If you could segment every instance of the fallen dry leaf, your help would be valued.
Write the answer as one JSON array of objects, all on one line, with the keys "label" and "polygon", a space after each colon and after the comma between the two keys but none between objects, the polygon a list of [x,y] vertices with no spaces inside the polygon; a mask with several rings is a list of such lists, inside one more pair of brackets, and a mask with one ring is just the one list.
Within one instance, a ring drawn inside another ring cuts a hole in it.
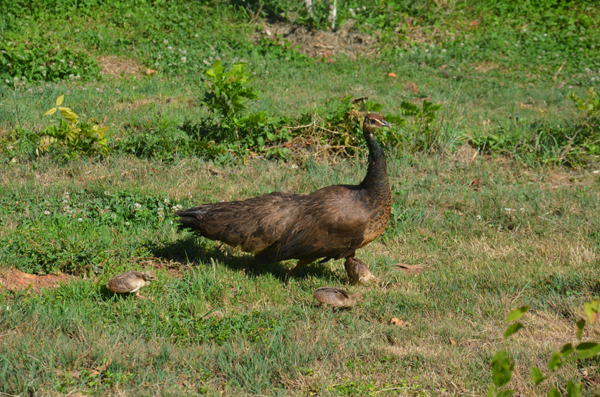
[{"label": "fallen dry leaf", "polygon": [[476,20],[477,21],[473,21],[469,23],[470,28],[474,28],[474,29],[478,28],[480,22]]},{"label": "fallen dry leaf", "polygon": [[457,342],[451,339],[449,339],[449,343],[452,345],[457,345]]},{"label": "fallen dry leaf", "polygon": [[387,73],[387,76],[395,78],[397,78],[397,75],[395,73],[391,72]]},{"label": "fallen dry leaf", "polygon": [[157,73],[157,71],[150,68],[148,68],[146,72],[147,75],[151,75]]},{"label": "fallen dry leaf", "polygon": [[407,321],[401,320],[397,318],[392,318],[390,321],[390,325],[396,325],[394,326],[404,327],[410,324]]},{"label": "fallen dry leaf", "polygon": [[406,274],[417,274],[423,272],[424,268],[423,266],[419,265],[412,265],[400,263],[395,265],[397,267],[401,270]]},{"label": "fallen dry leaf", "polygon": [[530,104],[520,103],[520,108],[531,108],[533,105]]},{"label": "fallen dry leaf", "polygon": [[478,191],[480,188],[480,181],[479,183],[478,179],[474,179],[470,182],[470,186],[474,189],[472,190]]}]

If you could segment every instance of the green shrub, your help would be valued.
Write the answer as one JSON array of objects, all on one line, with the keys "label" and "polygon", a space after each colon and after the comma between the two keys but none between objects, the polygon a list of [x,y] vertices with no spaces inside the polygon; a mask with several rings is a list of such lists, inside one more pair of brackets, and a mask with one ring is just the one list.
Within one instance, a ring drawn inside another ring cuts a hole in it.
[{"label": "green shrub", "polygon": [[110,153],[107,144],[106,131],[108,127],[101,127],[95,119],[90,119],[86,122],[80,122],[79,116],[69,108],[61,106],[64,100],[64,95],[60,95],[56,101],[56,107],[47,111],[44,115],[52,115],[58,111],[61,115],[58,125],[48,127],[39,132],[39,144],[36,150],[36,154],[51,153],[66,160],[73,160],[81,155],[94,156],[99,155],[105,157]]}]

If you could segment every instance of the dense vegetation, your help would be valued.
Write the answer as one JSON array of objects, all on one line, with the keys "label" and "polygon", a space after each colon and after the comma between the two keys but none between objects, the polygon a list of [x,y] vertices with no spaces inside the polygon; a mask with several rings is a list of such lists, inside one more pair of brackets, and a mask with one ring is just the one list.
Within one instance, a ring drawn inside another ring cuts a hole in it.
[{"label": "dense vegetation", "polygon": [[[600,275],[600,188],[599,159],[600,6],[593,0],[460,1],[456,0],[338,1],[335,25],[324,1],[314,1],[311,16],[303,1],[0,0],[0,247],[0,279],[14,268],[37,275],[63,272],[75,277],[72,282],[51,290],[0,291],[0,393],[23,395],[157,395],[432,395],[509,395],[512,388],[528,395],[579,395],[592,395],[600,377],[596,345],[578,345],[576,321],[587,318],[583,340],[597,340],[593,322]],[[383,286],[349,287],[340,262],[309,266],[300,279],[283,281],[283,264],[264,267],[242,253],[177,230],[172,211],[198,203],[239,199],[279,190],[307,193],[329,184],[357,183],[364,173],[365,151],[359,122],[366,111],[381,112],[394,126],[376,137],[385,145],[394,197],[392,218],[383,237],[360,252],[372,271],[385,280]],[[152,301],[115,298],[101,287],[111,276],[125,270],[155,267],[160,280],[147,288]],[[365,302],[351,311],[330,312],[313,306],[312,290],[329,284],[365,293]],[[512,308],[528,305],[521,330],[505,341],[502,320]],[[421,274],[405,274],[393,265],[399,261],[425,269]],[[397,317],[403,326],[389,325]]]}]

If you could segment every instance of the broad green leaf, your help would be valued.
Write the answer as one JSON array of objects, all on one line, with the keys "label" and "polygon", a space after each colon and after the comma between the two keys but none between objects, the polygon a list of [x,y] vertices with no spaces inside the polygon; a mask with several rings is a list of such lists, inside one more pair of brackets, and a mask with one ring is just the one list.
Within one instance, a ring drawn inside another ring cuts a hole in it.
[{"label": "broad green leaf", "polygon": [[561,395],[557,388],[556,387],[552,387],[549,391],[548,393],[548,397],[561,397]]},{"label": "broad green leaf", "polygon": [[581,340],[583,331],[586,324],[586,322],[584,319],[580,319],[580,320],[576,322],[577,329],[578,329],[577,333],[577,337],[580,341]]},{"label": "broad green leaf", "polygon": [[568,356],[569,355],[572,353],[574,349],[572,345],[570,344],[565,344],[561,350],[561,354],[564,356]]},{"label": "broad green leaf", "polygon": [[537,385],[546,379],[543,375],[541,371],[538,367],[531,367],[531,373],[530,377],[533,384]]},{"label": "broad green leaf", "polygon": [[492,375],[493,381],[496,386],[500,387],[504,385],[510,381],[512,374],[512,370],[513,366],[505,351],[498,351],[494,356],[492,362]]},{"label": "broad green leaf", "polygon": [[492,385],[490,385],[488,389],[487,397],[494,397],[496,392],[496,388]]},{"label": "broad green leaf", "polygon": [[504,338],[507,338],[522,328],[523,328],[523,325],[521,323],[517,322],[508,327],[504,334]]},{"label": "broad green leaf", "polygon": [[50,115],[54,114],[57,110],[57,108],[51,108],[53,109],[49,109],[46,113],[45,111],[44,116]]},{"label": "broad green leaf", "polygon": [[600,344],[599,344],[592,342],[586,342],[579,344],[576,348],[576,349],[579,353],[579,354],[578,358],[582,359],[594,356],[600,353]]},{"label": "broad green leaf", "polygon": [[527,306],[522,306],[522,307],[515,309],[509,313],[505,320],[505,322],[510,322],[518,319],[523,316],[522,315],[528,311],[529,307]]},{"label": "broad green leaf", "polygon": [[590,323],[594,322],[600,310],[600,301],[596,300],[592,300],[590,303],[586,302],[584,305],[585,307],[584,311]]},{"label": "broad green leaf", "polygon": [[567,385],[567,396],[570,397],[581,397],[581,384],[576,384],[571,381],[569,381]]},{"label": "broad green leaf", "polygon": [[57,107],[62,105],[63,104],[65,95],[64,94],[60,96],[59,96],[56,101],[56,105]]},{"label": "broad green leaf", "polygon": [[555,371],[562,366],[563,362],[562,361],[562,356],[560,352],[556,351],[557,352],[554,352],[551,358],[548,363],[548,368],[553,371]]}]

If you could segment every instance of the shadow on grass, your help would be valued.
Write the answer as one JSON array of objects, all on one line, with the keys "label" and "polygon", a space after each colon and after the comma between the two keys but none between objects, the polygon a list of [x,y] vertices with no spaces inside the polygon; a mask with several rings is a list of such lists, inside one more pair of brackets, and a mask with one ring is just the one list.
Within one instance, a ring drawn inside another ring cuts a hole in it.
[{"label": "shadow on grass", "polygon": [[[176,241],[165,244],[147,243],[146,248],[155,256],[161,259],[192,263],[199,266],[208,266],[213,262],[218,266],[222,264],[233,270],[244,270],[248,277],[258,277],[270,274],[284,283],[288,278],[285,270],[289,268],[285,263],[295,265],[297,261],[286,261],[275,263],[265,264],[258,261],[250,254],[241,251],[220,243],[214,243],[189,233],[188,235]],[[341,279],[332,269],[334,260],[320,265],[316,260],[314,263],[304,266],[299,273],[299,278],[309,274],[322,278],[341,283],[347,281]]]}]

